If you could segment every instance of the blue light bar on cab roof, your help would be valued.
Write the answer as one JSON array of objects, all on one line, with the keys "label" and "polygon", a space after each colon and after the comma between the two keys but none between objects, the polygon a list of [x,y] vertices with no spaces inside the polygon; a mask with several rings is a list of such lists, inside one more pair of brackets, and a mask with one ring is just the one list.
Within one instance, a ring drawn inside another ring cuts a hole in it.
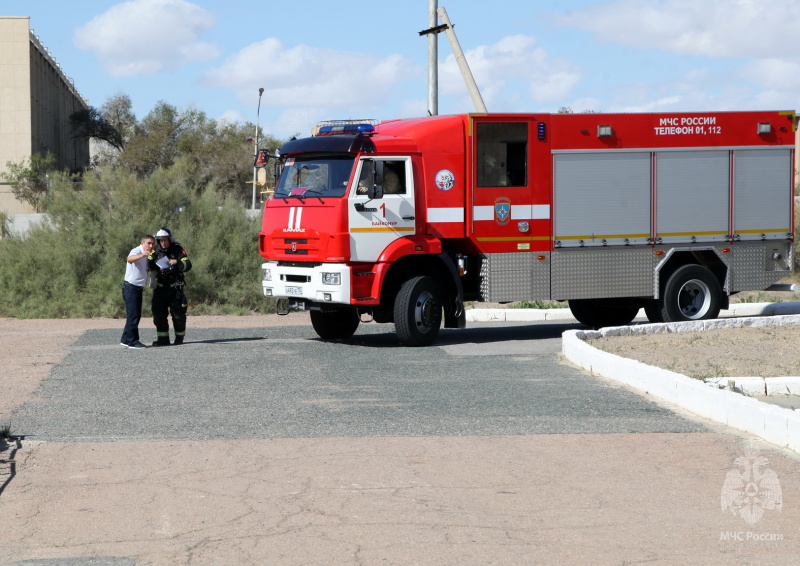
[{"label": "blue light bar on cab roof", "polygon": [[317,135],[325,135],[348,134],[354,135],[359,134],[374,134],[375,128],[372,124],[364,123],[351,123],[353,124],[329,125],[320,127]]}]

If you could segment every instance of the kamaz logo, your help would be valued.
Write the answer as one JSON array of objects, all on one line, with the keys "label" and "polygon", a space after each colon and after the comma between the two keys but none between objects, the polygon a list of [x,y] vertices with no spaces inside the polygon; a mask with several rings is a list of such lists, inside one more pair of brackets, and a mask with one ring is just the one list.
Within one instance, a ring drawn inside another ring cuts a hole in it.
[{"label": "kamaz logo", "polygon": [[303,208],[297,207],[291,207],[289,213],[288,223],[288,227],[281,230],[284,232],[305,232],[305,229],[300,227]]}]

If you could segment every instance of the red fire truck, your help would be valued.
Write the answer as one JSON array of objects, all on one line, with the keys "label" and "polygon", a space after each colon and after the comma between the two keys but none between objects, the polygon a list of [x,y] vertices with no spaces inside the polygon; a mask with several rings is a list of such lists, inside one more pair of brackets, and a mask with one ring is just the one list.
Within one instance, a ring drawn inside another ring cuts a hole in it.
[{"label": "red fire truck", "polygon": [[373,123],[360,121],[322,124],[311,137],[289,141],[280,149],[279,179],[273,198],[265,203],[259,245],[264,260],[262,290],[289,310],[309,310],[314,329],[324,339],[350,338],[361,321],[393,322],[400,342],[411,346],[432,344],[440,329],[465,327],[464,301],[507,302],[538,299],[566,301],[577,320],[592,327],[629,324],[641,307],[654,323],[715,318],[733,293],[767,288],[791,272],[793,263],[793,169],[795,142],[795,112],[770,111],[643,114],[481,114],[440,116]]}]

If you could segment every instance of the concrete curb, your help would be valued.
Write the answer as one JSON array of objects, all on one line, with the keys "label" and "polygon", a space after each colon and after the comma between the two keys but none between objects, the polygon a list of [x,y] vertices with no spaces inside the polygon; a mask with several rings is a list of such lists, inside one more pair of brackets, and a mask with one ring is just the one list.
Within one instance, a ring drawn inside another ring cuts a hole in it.
[{"label": "concrete curb", "polygon": [[[467,322],[513,322],[536,321],[554,321],[575,320],[568,308],[558,309],[470,309],[466,311]],[[800,302],[788,302],[784,303],[741,303],[732,305],[729,309],[720,311],[719,318],[738,317],[750,317],[800,314]],[[646,318],[644,311],[640,310],[636,318]]]},{"label": "concrete curb", "polygon": [[[800,324],[800,315],[780,315],[767,318],[747,317],[743,318],[660,324],[647,324],[632,326],[604,328],[598,331],[570,330],[562,334],[562,351],[569,360],[589,371],[620,382],[684,408],[698,415],[757,436],[771,443],[800,453],[800,412],[764,403],[736,392],[712,387],[701,381],[673,372],[601,351],[587,344],[584,340],[603,337],[656,333],[689,332],[720,328],[780,326],[790,324]],[[776,312],[775,306],[786,305],[779,310],[786,312],[788,304],[800,307],[800,303],[778,303],[769,308],[762,305],[760,312]]]}]

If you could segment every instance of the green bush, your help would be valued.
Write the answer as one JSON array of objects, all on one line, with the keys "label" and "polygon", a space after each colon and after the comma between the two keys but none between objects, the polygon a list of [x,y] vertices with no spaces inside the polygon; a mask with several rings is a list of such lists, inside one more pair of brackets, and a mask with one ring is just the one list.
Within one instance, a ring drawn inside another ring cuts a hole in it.
[{"label": "green bush", "polygon": [[[274,301],[262,296],[260,284],[260,259],[257,243],[260,221],[249,217],[240,203],[219,193],[213,185],[195,186],[189,163],[179,159],[174,165],[141,178],[123,168],[102,168],[87,172],[79,185],[66,174],[52,173],[47,208],[51,223],[33,228],[25,240],[3,239],[0,243],[0,316],[24,318],[117,317],[125,316],[121,292],[127,254],[139,244],[141,236],[167,225],[186,250],[194,267],[186,276],[190,314],[224,314],[274,311]],[[149,291],[145,291],[144,317],[149,316]]]}]

